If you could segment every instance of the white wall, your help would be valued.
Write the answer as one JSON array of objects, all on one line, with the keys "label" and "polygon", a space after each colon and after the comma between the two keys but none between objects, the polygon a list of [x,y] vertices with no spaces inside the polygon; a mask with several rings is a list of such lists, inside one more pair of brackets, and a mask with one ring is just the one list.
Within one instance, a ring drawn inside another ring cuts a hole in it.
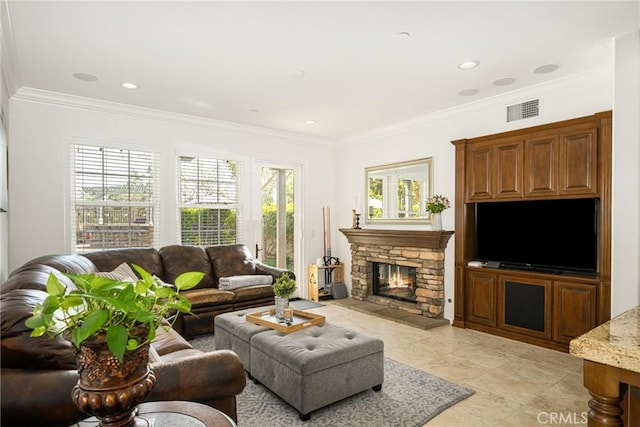
[{"label": "white wall", "polygon": [[[9,18],[7,5],[7,1],[1,0],[0,3],[0,104],[4,118],[3,126],[7,132],[10,121],[9,97],[13,94],[14,80],[14,72],[11,60],[13,48],[11,33],[9,30]],[[0,212],[0,282],[4,281],[9,273],[9,250],[10,214],[6,212]],[[6,179],[0,179],[1,186],[5,184]],[[0,154],[0,160],[6,159],[6,156]],[[4,172],[4,168],[0,166],[0,171]],[[8,149],[9,141],[5,140]]]},{"label": "white wall", "polygon": [[[612,109],[611,67],[604,67],[591,72],[555,81],[550,83],[513,92],[504,96],[492,98],[434,114],[344,142],[340,147],[337,159],[337,170],[341,171],[340,186],[336,188],[338,211],[337,225],[346,229],[351,226],[351,210],[356,196],[364,205],[364,167],[433,156],[434,165],[433,188],[434,194],[444,194],[453,204],[455,192],[454,182],[455,170],[454,147],[450,141],[465,138],[470,138],[588,115]],[[454,241],[452,237],[445,253],[445,318],[453,320],[454,276]],[[506,123],[506,106],[536,98],[540,98],[541,112],[539,117]],[[342,259],[349,265],[351,260],[349,244],[341,233],[334,246]],[[445,229],[454,230],[454,208],[443,212],[443,224]],[[374,228],[415,229],[430,226],[376,225],[364,224],[363,228]],[[358,212],[363,211],[363,206],[358,206]],[[351,283],[347,276],[349,288]]]},{"label": "white wall", "polygon": [[612,255],[612,317],[617,315],[634,306],[640,302],[640,157],[640,31],[636,31],[616,39],[615,44],[614,112],[613,121],[613,178]]},{"label": "white wall", "polygon": [[[9,268],[9,212],[0,212],[0,283],[6,279],[10,271]],[[3,74],[0,79],[0,103],[5,122],[8,122],[9,118],[8,100],[4,76]],[[0,161],[6,161],[6,153],[0,153]],[[0,176],[0,185],[5,185],[6,178]],[[4,167],[0,166],[0,173],[4,173],[5,169]],[[5,147],[0,143],[0,149],[4,151]]]},{"label": "white wall", "polygon": [[231,157],[246,161],[248,174],[255,160],[273,160],[302,166],[304,177],[304,195],[302,217],[305,252],[312,255],[303,264],[315,259],[322,250],[321,215],[323,205],[329,205],[333,203],[334,146],[332,142],[296,135],[233,125],[85,99],[22,88],[11,100],[12,113],[10,135],[12,143],[10,178],[11,231],[9,264],[12,270],[31,259],[45,254],[70,253],[68,198],[70,185],[69,156],[71,140],[83,139],[107,142],[125,147],[135,147],[159,152],[161,157],[161,197],[160,246],[176,243],[176,154],[202,155],[206,153],[227,153]]}]

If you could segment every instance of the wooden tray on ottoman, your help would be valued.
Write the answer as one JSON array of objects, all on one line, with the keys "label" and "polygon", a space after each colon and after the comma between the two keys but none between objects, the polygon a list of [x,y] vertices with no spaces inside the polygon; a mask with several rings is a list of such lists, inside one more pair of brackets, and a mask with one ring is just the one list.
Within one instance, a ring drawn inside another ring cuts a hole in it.
[{"label": "wooden tray on ottoman", "polygon": [[311,313],[300,310],[293,310],[293,322],[290,326],[283,322],[279,322],[275,317],[275,309],[268,310],[246,314],[246,320],[252,323],[264,326],[285,333],[289,333],[301,330],[308,327],[322,324],[326,321],[324,316]]}]

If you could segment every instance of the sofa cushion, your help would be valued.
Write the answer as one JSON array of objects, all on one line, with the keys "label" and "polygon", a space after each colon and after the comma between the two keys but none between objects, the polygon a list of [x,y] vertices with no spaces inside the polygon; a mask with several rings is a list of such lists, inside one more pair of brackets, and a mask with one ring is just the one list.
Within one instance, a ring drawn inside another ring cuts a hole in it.
[{"label": "sofa cushion", "polygon": [[210,259],[213,270],[213,273],[216,278],[243,275],[250,275],[256,273],[255,263],[249,250],[244,244],[235,244],[234,245],[208,246],[205,250]]},{"label": "sofa cushion", "polygon": [[273,298],[275,294],[273,292],[273,287],[270,285],[256,285],[258,286],[253,286],[235,289],[232,291],[235,295],[235,303],[237,303],[256,300],[260,300],[266,298]]},{"label": "sofa cushion", "polygon": [[2,368],[23,369],[76,369],[75,350],[71,342],[59,336],[52,339],[47,335],[39,337],[30,337],[31,330],[23,322],[32,315],[35,305],[43,302],[47,296],[47,292],[31,289],[16,289],[0,295],[0,311],[2,315],[0,322]]},{"label": "sofa cushion", "polygon": [[212,270],[209,258],[204,249],[196,246],[178,245],[170,245],[160,249],[159,254],[162,260],[164,271],[164,281],[168,283],[175,283],[175,279],[182,273],[195,271],[204,273],[205,275],[195,288],[210,288],[214,287],[214,281],[212,275]]},{"label": "sofa cushion", "polygon": [[204,307],[215,306],[225,304],[233,304],[235,296],[233,292],[211,288],[207,289],[194,289],[196,288],[180,292],[180,294],[187,298],[192,303],[192,310],[197,308]]},{"label": "sofa cushion", "polygon": [[241,275],[243,276],[219,277],[219,288],[223,290],[231,290],[246,287],[258,285],[272,285],[273,277],[269,275]]},{"label": "sofa cushion", "polygon": [[193,349],[193,347],[180,335],[174,330],[170,328],[169,324],[165,321],[162,326],[159,327],[156,332],[156,336],[151,345],[160,357],[169,353],[182,350]]}]

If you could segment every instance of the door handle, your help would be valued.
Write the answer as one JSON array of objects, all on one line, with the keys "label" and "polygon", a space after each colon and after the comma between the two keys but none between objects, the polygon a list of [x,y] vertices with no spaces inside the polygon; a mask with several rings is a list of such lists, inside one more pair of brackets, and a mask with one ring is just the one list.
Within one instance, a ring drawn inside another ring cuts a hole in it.
[{"label": "door handle", "polygon": [[258,259],[259,257],[259,252],[263,250],[264,249],[259,249],[259,245],[257,243],[255,246],[255,259]]}]

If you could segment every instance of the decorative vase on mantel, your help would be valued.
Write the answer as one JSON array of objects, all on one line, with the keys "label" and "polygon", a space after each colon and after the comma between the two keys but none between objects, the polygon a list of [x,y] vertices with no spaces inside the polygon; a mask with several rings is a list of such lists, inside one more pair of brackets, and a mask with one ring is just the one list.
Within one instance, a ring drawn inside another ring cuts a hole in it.
[{"label": "decorative vase on mantel", "polygon": [[439,212],[437,213],[433,213],[432,216],[432,229],[435,231],[440,231],[444,230],[442,224],[442,220],[441,213]]},{"label": "decorative vase on mantel", "polygon": [[[154,386],[156,379],[154,374],[149,365],[149,343],[145,344],[134,350],[125,352],[122,363],[112,354],[108,348],[105,334],[100,334],[96,339],[84,341],[81,345],[76,355],[78,372],[80,377],[72,392],[72,400],[79,410],[98,419],[100,427],[126,427],[148,426],[148,421],[141,419],[136,419],[136,408],[138,404],[143,402]],[[140,335],[145,338],[148,330],[141,327]]]},{"label": "decorative vase on mantel", "polygon": [[280,321],[284,320],[284,309],[288,307],[289,305],[289,298],[284,298],[277,296],[275,296],[275,316],[278,321]]}]

